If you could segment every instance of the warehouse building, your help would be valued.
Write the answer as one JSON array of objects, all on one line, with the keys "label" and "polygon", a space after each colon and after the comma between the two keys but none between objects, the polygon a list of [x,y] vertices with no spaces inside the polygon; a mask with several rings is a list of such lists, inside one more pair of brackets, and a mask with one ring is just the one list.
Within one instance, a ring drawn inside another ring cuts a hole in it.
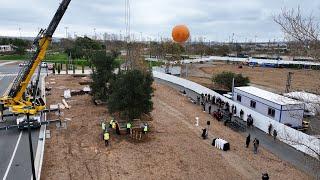
[{"label": "warehouse building", "polygon": [[264,115],[269,117],[281,123],[293,126],[294,127],[301,126],[302,124],[304,111],[305,107],[304,103],[290,98],[254,87],[250,86],[246,86],[244,87],[235,87],[234,89],[233,100]]}]

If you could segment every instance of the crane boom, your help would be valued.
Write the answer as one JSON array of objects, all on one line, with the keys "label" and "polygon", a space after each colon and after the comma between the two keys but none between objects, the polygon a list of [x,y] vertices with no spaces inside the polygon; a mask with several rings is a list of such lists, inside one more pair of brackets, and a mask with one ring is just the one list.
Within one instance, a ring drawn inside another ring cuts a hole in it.
[{"label": "crane boom", "polygon": [[[45,58],[46,51],[52,40],[52,37],[55,31],[67,9],[69,4],[70,4],[71,0],[63,0],[60,5],[51,21],[46,30],[41,29],[38,35],[34,40],[34,44],[37,48],[37,49],[31,60],[27,64],[27,65],[20,69],[20,70],[12,85],[10,90],[8,96],[0,98],[1,102],[4,103],[4,107],[12,107],[14,112],[20,113],[25,106],[33,106],[32,102],[28,102],[23,100],[22,98],[31,79],[36,69],[41,62]],[[39,110],[35,106],[34,109]],[[42,105],[42,109],[45,107]]]}]

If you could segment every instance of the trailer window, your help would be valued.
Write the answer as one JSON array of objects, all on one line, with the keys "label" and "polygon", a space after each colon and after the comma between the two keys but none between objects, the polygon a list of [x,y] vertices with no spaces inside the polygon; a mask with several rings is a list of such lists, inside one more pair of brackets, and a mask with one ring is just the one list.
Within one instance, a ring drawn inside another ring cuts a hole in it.
[{"label": "trailer window", "polygon": [[268,108],[268,115],[272,117],[275,117],[275,110],[272,108]]},{"label": "trailer window", "polygon": [[250,107],[255,108],[256,108],[256,102],[252,100],[250,102]]},{"label": "trailer window", "polygon": [[241,96],[239,95],[237,95],[237,101],[241,102]]}]

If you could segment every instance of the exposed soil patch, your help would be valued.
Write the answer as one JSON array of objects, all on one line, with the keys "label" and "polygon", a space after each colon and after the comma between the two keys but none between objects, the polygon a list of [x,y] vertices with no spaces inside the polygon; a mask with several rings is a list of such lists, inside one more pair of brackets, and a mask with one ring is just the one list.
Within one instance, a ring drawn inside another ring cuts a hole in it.
[{"label": "exposed soil patch", "polygon": [[[230,151],[224,152],[211,146],[211,141],[200,139],[201,127],[194,126],[194,120],[197,115],[200,119],[200,126],[205,126],[205,122],[211,118],[207,113],[203,113],[199,107],[190,103],[186,97],[182,96],[174,89],[155,83],[154,109],[152,113],[153,121],[153,130],[142,143],[133,142],[125,135],[119,137],[111,133],[111,146],[105,147],[100,135],[100,120],[109,116],[105,106],[94,106],[89,95],[78,96],[72,97],[70,103],[72,109],[64,110],[64,118],[70,118],[67,130],[57,130],[54,125],[50,125],[51,139],[47,139],[42,175],[42,179],[86,179],[204,179],[260,179],[263,172],[268,172],[272,179],[311,179],[306,175],[262,148],[258,155],[254,155],[251,148],[247,150],[244,146],[244,138],[239,134],[225,127],[217,121],[211,121],[211,127],[210,134],[228,140],[232,146]],[[50,76],[47,80],[54,78],[56,83],[54,87],[79,88],[83,87],[78,84],[79,79],[71,76]],[[53,88],[52,95],[48,96],[48,104],[60,102],[63,89]],[[56,116],[51,114],[50,119]]]}]

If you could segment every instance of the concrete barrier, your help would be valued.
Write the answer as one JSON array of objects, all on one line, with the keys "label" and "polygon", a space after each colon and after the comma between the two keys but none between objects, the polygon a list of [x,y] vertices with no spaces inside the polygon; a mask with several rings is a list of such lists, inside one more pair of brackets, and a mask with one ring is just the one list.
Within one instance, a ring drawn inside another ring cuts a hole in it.
[{"label": "concrete barrier", "polygon": [[174,76],[159,72],[153,71],[153,75],[154,77],[183,87],[191,90],[199,94],[203,93],[204,94],[209,94],[216,97],[221,99],[222,101],[227,102],[232,106],[232,105],[236,106],[237,110],[237,116],[240,116],[240,110],[242,109],[244,113],[243,117],[248,117],[246,116],[250,114],[254,120],[254,126],[267,133],[269,124],[272,124],[272,126],[278,133],[277,137],[280,140],[296,149],[316,158],[319,158],[320,150],[320,140],[313,136],[308,135],[302,132],[296,130],[274,120],[257,112],[238,103],[221,95],[214,91],[208,88],[194,82]]},{"label": "concrete barrier", "polygon": [[[44,153],[44,149],[46,137],[45,133],[46,131],[46,125],[42,125],[40,129],[39,135],[38,142],[35,159],[34,163],[35,163],[36,178],[39,179],[40,179],[42,167]],[[41,96],[42,96],[45,103],[46,103],[45,90],[45,76],[43,75],[41,79]],[[44,114],[44,119],[46,122],[46,114]]]}]

